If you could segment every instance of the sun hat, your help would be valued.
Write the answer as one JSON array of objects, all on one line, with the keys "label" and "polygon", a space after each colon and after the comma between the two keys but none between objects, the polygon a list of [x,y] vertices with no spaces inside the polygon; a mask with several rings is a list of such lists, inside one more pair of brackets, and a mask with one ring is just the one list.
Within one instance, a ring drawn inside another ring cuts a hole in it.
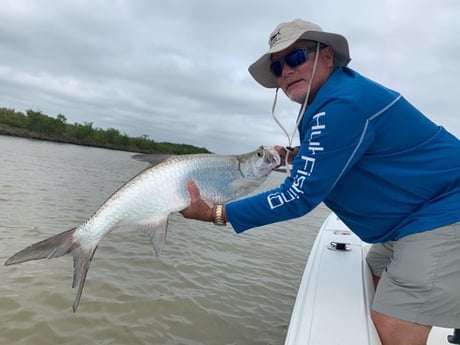
[{"label": "sun hat", "polygon": [[269,51],[263,55],[249,67],[249,71],[255,80],[265,87],[270,88],[278,88],[277,78],[270,72],[271,56],[272,54],[283,50],[287,48],[297,41],[302,39],[320,42],[329,46],[334,50],[335,66],[346,66],[351,60],[349,52],[348,42],[344,36],[334,33],[324,32],[319,25],[300,19],[296,19],[290,22],[285,22],[278,25],[269,37]]}]

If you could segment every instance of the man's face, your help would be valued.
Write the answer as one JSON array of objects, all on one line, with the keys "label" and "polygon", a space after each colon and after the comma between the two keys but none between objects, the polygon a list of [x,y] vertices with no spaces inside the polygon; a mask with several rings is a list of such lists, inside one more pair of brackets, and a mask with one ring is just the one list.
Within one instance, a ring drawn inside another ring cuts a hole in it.
[{"label": "man's face", "polygon": [[[312,74],[316,51],[315,49],[313,52],[306,52],[306,61],[295,67],[291,67],[286,63],[282,66],[281,75],[277,78],[279,86],[292,101],[302,104],[305,99]],[[310,102],[316,93],[332,72],[334,64],[333,59],[333,50],[329,46],[319,50],[318,59],[314,79],[311,86],[310,97]],[[289,47],[272,55],[272,62],[282,58],[289,54],[294,52],[300,48],[316,47],[317,43],[312,41],[300,40]]]}]

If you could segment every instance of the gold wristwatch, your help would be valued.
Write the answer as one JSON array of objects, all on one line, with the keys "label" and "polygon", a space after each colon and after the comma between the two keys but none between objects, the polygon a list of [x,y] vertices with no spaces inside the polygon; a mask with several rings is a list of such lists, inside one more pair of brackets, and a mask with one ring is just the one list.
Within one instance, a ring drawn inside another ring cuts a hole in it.
[{"label": "gold wristwatch", "polygon": [[226,221],[225,223],[223,212],[224,212],[224,205],[220,203],[216,204],[215,204],[214,223],[216,225],[222,226],[226,225]]}]

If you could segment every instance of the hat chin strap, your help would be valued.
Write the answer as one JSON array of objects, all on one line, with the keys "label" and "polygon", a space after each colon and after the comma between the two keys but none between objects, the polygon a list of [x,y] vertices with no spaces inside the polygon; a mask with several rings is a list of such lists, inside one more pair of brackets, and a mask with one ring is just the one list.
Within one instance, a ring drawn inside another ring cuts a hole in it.
[{"label": "hat chin strap", "polygon": [[[301,108],[298,114],[296,122],[292,135],[289,134],[284,126],[276,116],[275,111],[276,105],[279,88],[280,87],[276,88],[275,95],[272,106],[272,116],[274,120],[285,134],[288,140],[287,148],[291,148],[294,137],[302,120],[308,105],[308,100],[310,95],[312,83],[315,75],[320,47],[320,43],[318,41],[316,51],[314,62],[312,70],[312,74],[308,86],[306,96]],[[291,149],[286,149],[286,156],[285,160],[286,174],[290,177],[291,173],[288,162],[288,159],[291,153]]]}]

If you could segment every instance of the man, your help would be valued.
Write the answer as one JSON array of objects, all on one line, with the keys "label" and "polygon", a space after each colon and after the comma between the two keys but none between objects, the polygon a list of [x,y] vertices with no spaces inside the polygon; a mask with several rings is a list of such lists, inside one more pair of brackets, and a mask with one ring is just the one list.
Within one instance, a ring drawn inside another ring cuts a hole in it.
[{"label": "man", "polygon": [[[291,100],[302,105],[298,123],[301,144],[293,160],[292,173],[279,188],[240,200],[210,207],[200,196],[195,184],[189,181],[188,187],[191,195],[191,205],[181,213],[186,217],[223,224],[229,221],[237,233],[250,228],[303,216],[322,201],[332,210],[363,240],[374,244],[367,259],[378,285],[372,310],[372,317],[384,345],[413,344],[425,344],[432,325],[460,328],[460,222],[460,168],[460,141],[443,128],[436,125],[397,93],[362,76],[346,66],[350,60],[347,40],[341,35],[325,32],[315,24],[301,20],[280,24],[269,37],[269,51],[250,66],[249,71],[256,81],[268,88],[281,88]],[[284,161],[287,150],[277,147]]]}]

